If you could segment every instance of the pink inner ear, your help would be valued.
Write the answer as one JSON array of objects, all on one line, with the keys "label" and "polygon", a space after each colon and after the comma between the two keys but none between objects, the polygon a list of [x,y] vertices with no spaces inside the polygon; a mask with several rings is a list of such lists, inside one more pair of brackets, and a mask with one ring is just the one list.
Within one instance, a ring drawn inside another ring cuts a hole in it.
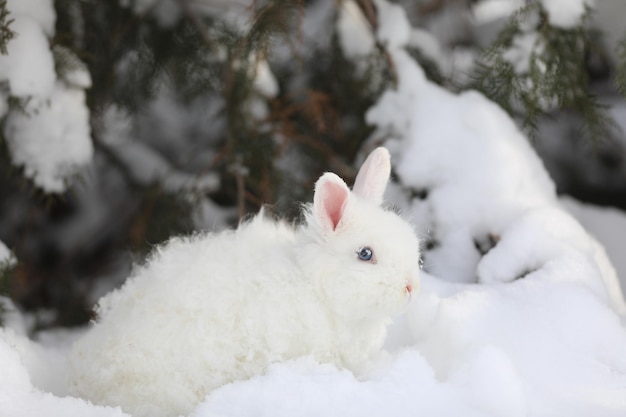
[{"label": "pink inner ear", "polygon": [[331,224],[332,230],[335,230],[341,220],[347,198],[347,193],[345,188],[338,184],[328,182],[326,185],[326,193],[323,201],[324,209]]},{"label": "pink inner ear", "polygon": [[334,231],[341,221],[344,215],[344,211],[350,192],[346,184],[337,175],[330,173],[326,173],[320,178],[316,184],[313,209],[315,216],[324,230],[329,231]]}]

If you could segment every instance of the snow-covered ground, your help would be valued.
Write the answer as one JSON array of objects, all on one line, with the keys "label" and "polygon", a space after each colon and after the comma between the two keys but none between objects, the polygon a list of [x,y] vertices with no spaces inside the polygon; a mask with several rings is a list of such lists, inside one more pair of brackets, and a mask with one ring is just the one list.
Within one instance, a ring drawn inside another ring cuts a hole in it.
[{"label": "snow-covered ground", "polygon": [[561,204],[565,210],[575,217],[586,230],[599,241],[606,250],[607,254],[619,277],[622,294],[626,289],[626,258],[624,255],[624,249],[626,237],[626,213],[618,209],[611,207],[603,207],[590,204],[582,203],[568,196],[563,196],[560,200]]},{"label": "snow-covered ground", "polygon": [[[553,183],[532,148],[507,115],[495,105],[474,91],[455,95],[427,81],[419,67],[403,50],[411,35],[402,10],[378,0],[382,26],[376,35],[386,46],[398,75],[398,88],[385,93],[366,116],[376,130],[371,139],[372,146],[382,142],[391,150],[397,182],[386,197],[411,219],[424,243],[421,287],[402,315],[391,324],[385,348],[372,362],[369,372],[359,375],[305,358],[272,366],[265,374],[221,387],[208,395],[189,416],[467,416],[544,416],[593,417],[626,416],[626,311],[618,279],[604,249],[587,230],[606,246],[624,280],[626,269],[620,252],[626,227],[626,216],[613,210],[589,208],[569,199],[557,199]],[[51,416],[126,416],[121,410],[92,405],[83,400],[67,396],[64,361],[70,344],[81,334],[59,331],[40,334],[35,342],[27,339],[25,318],[13,310],[0,334],[0,416],[14,417]]]}]

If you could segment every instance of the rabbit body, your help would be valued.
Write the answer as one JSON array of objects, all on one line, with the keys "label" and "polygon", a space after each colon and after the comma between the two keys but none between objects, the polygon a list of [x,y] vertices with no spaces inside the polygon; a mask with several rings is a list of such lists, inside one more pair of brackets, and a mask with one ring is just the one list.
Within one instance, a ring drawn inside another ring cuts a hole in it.
[{"label": "rabbit body", "polygon": [[[324,174],[330,182],[325,193],[316,189],[316,202],[306,210],[306,223],[298,227],[271,220],[260,214],[234,231],[172,239],[157,249],[145,266],[138,268],[122,288],[107,295],[99,301],[97,323],[75,344],[69,358],[71,391],[98,404],[118,406],[135,416],[174,416],[190,412],[211,390],[227,383],[263,373],[271,363],[307,356],[353,370],[358,371],[382,345],[390,318],[405,305],[416,279],[418,260],[418,244],[411,227],[396,215],[363,198],[344,190],[333,174]],[[363,247],[374,249],[372,259],[360,259],[357,253]],[[346,198],[338,207],[333,198]]]}]

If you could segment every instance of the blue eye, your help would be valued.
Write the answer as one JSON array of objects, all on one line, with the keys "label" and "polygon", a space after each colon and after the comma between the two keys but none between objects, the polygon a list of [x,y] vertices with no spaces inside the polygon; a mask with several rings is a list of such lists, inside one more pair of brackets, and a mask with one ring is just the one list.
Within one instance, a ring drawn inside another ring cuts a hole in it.
[{"label": "blue eye", "polygon": [[359,248],[357,252],[356,252],[359,259],[365,261],[370,261],[373,257],[373,250],[369,247],[363,247]]}]

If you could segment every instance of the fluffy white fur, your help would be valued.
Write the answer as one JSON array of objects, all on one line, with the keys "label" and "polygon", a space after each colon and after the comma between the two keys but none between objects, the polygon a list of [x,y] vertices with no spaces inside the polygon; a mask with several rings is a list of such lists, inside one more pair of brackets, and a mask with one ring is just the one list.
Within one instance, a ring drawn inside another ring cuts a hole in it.
[{"label": "fluffy white fur", "polygon": [[[188,413],[214,388],[264,372],[269,364],[308,355],[320,360],[358,371],[382,345],[389,319],[406,304],[411,288],[417,286],[418,244],[411,226],[396,215],[378,207],[389,175],[389,154],[380,147],[370,155],[358,175],[354,193],[334,174],[326,173],[316,184],[314,203],[306,208],[306,224],[296,228],[258,216],[233,231],[173,239],[157,249],[147,264],[137,270],[121,289],[106,296],[99,302],[97,323],[74,347],[69,358],[71,391],[98,404],[118,406],[136,416],[175,416]],[[355,253],[363,246],[370,246],[375,254],[371,261],[360,260]]]}]

